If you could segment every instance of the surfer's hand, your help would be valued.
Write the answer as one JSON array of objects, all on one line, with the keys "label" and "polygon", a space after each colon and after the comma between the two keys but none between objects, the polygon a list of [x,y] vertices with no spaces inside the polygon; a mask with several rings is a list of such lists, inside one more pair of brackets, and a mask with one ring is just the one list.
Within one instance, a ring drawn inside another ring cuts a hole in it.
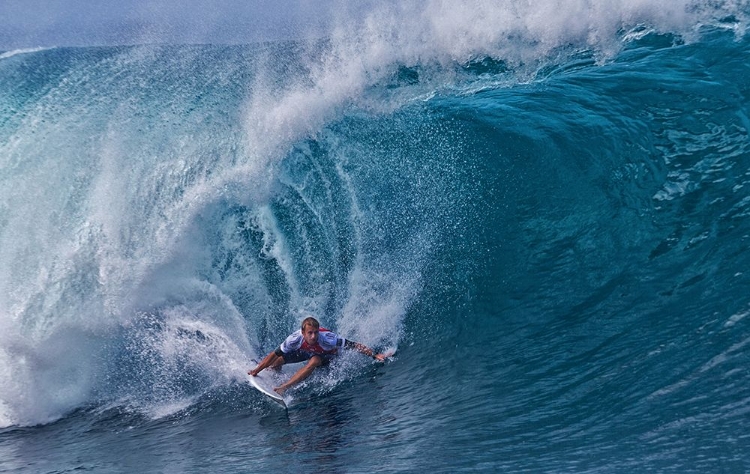
[{"label": "surfer's hand", "polygon": [[373,355],[373,358],[380,362],[384,362],[390,358],[395,355],[395,350],[390,350],[385,353],[381,353]]}]

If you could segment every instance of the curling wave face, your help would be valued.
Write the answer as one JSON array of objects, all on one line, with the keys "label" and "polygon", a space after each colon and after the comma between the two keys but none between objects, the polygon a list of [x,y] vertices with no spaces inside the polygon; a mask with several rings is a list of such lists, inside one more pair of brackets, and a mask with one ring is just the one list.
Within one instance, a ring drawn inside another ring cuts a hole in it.
[{"label": "curling wave face", "polygon": [[[572,3],[562,13],[555,2],[494,4],[431,2],[393,4],[339,13],[324,39],[235,46],[155,45],[18,50],[0,54],[0,164],[0,376],[0,426],[45,424],[79,408],[122,406],[156,419],[184,410],[241,379],[251,359],[270,350],[297,324],[300,311],[314,312],[329,327],[371,346],[398,348],[405,354],[390,383],[403,389],[392,402],[405,438],[429,454],[416,464],[428,467],[453,449],[411,427],[426,419],[455,427],[455,450],[479,443],[488,449],[471,458],[475,465],[508,458],[508,468],[549,466],[593,448],[603,464],[649,445],[655,458],[691,450],[686,431],[694,429],[705,444],[713,422],[729,437],[739,432],[747,393],[742,358],[749,339],[745,244],[748,232],[747,73],[743,10],[729,3],[672,2],[657,7],[648,2]],[[441,402],[408,410],[411,393],[440,388],[450,380],[459,382]],[[522,457],[508,454],[531,436],[541,440]],[[406,442],[389,447],[396,459],[410,459]],[[357,377],[357,370],[334,376],[333,386]],[[485,443],[473,427],[492,427]],[[475,354],[489,348],[493,354],[476,361]]]}]

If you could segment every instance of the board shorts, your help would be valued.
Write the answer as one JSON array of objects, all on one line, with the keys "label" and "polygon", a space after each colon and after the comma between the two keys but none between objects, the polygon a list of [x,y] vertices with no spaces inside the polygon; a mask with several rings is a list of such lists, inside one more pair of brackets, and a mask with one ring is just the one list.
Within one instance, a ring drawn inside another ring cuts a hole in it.
[{"label": "board shorts", "polygon": [[323,366],[327,365],[338,355],[334,353],[330,353],[318,354],[301,350],[297,350],[287,353],[283,353],[282,357],[283,357],[285,363],[294,363],[303,362],[308,360],[317,355],[321,357]]}]

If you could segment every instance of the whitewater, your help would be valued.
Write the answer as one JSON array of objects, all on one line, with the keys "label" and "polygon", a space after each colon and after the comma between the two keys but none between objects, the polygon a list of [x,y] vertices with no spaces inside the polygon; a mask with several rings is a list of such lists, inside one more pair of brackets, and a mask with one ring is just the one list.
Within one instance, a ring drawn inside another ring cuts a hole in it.
[{"label": "whitewater", "polygon": [[[225,42],[216,32],[191,42],[153,33],[104,44],[28,44],[0,51],[0,472],[295,472],[746,472],[750,467],[750,89],[750,42],[746,29],[750,5],[742,1],[432,2],[336,3],[308,36]],[[308,312],[344,336],[397,356],[383,365],[350,353],[294,389],[286,411],[249,386],[245,372],[293,331]]]}]

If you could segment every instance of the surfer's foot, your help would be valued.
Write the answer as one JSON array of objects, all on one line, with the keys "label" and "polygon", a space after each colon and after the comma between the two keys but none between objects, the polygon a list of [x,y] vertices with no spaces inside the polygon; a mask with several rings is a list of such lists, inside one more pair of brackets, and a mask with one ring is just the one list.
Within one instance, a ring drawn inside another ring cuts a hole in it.
[{"label": "surfer's foot", "polygon": [[286,389],[285,389],[281,387],[277,387],[273,390],[281,396],[283,396]]}]

